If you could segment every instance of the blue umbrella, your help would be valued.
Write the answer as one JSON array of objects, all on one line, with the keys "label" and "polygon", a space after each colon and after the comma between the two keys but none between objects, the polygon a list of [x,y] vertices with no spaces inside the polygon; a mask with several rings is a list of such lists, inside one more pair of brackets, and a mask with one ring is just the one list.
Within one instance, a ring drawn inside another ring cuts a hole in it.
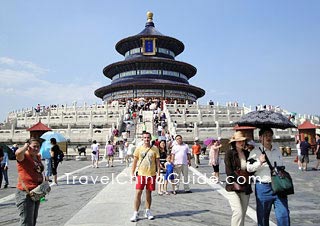
[{"label": "blue umbrella", "polygon": [[59,133],[51,131],[49,131],[45,133],[39,138],[41,138],[45,140],[50,140],[51,138],[55,138],[56,140],[56,142],[65,142],[67,141],[65,137]]},{"label": "blue umbrella", "polygon": [[43,159],[47,159],[51,158],[50,151],[52,144],[51,146],[50,140],[47,140],[43,142],[40,149],[40,154],[42,158]]}]

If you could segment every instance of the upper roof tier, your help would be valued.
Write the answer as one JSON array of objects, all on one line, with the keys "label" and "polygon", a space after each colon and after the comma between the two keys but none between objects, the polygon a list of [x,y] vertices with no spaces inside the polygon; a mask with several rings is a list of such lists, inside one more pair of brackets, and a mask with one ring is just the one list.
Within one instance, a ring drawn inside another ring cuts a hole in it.
[{"label": "upper roof tier", "polygon": [[141,58],[137,58],[133,60],[126,60],[124,61],[116,62],[105,67],[103,70],[104,75],[109,78],[112,79],[112,77],[118,73],[124,72],[132,70],[150,70],[154,69],[159,70],[159,69],[166,70],[170,70],[180,72],[184,74],[189,79],[193,77],[196,74],[197,70],[195,67],[187,63],[173,60],[169,59],[161,59],[161,61],[156,57]]},{"label": "upper roof tier", "polygon": [[153,13],[149,12],[147,12],[147,22],[143,31],[136,35],[128,37],[119,41],[116,45],[116,49],[120,54],[125,55],[126,52],[132,49],[138,48],[142,46],[141,38],[149,37],[152,38],[156,38],[157,46],[163,48],[168,49],[174,52],[176,56],[183,52],[184,50],[184,44],[180,41],[174,38],[167,36],[164,35],[157,30],[155,28],[153,21]]}]

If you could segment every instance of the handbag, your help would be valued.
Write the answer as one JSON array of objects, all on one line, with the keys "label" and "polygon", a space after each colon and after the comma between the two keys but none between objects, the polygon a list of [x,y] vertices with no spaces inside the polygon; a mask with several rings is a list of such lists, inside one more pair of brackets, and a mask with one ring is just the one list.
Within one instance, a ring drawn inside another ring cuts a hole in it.
[{"label": "handbag", "polygon": [[51,188],[48,181],[45,180],[39,185],[35,188],[30,191],[29,190],[26,186],[22,179],[21,179],[19,175],[19,179],[23,187],[27,193],[34,202],[39,201],[40,201],[40,199],[46,196],[51,190]]},{"label": "handbag", "polygon": [[248,184],[250,179],[250,173],[245,170],[243,170],[237,169],[239,170],[235,170],[234,174],[235,173],[238,179],[239,176],[242,179],[239,179],[239,183],[240,182],[244,184]]},{"label": "handbag", "polygon": [[289,173],[286,171],[284,166],[277,166],[276,162],[274,162],[274,166],[273,168],[264,150],[263,151],[259,148],[263,155],[264,154],[265,154],[265,158],[268,165],[270,169],[271,175],[271,185],[273,192],[273,194],[276,194],[280,196],[284,196],[292,194],[294,194],[294,188],[292,179]]},{"label": "handbag", "polygon": [[[248,191],[249,178],[250,174],[245,170],[243,170],[237,169],[239,170],[235,170],[234,172],[236,176],[236,180],[234,181],[232,185],[233,185],[232,190],[238,192],[244,192]],[[241,183],[237,183],[238,180]]]},{"label": "handbag", "polygon": [[[232,185],[233,185],[232,190],[238,192],[246,192],[248,190],[248,186],[249,182],[250,173],[245,170],[237,169],[233,171],[236,176],[235,180]],[[233,157],[234,166],[236,165],[235,160]]]},{"label": "handbag", "polygon": [[289,173],[286,171],[284,166],[280,167],[276,167],[276,165],[271,176],[271,183],[272,189],[275,194],[282,195],[287,195],[294,194],[294,189],[292,179]]},{"label": "handbag", "polygon": [[245,184],[238,184],[235,180],[232,185],[233,185],[232,190],[232,191],[241,192],[245,192],[247,189],[247,185]]},{"label": "handbag", "polygon": [[92,154],[95,155],[96,155],[96,151],[92,151]]}]

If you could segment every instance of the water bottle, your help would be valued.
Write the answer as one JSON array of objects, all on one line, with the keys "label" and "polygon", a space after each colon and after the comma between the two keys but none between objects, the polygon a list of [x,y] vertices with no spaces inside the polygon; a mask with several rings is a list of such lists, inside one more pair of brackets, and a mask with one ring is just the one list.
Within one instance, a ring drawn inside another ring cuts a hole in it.
[{"label": "water bottle", "polygon": [[40,198],[40,203],[42,203],[46,201],[45,197],[41,197],[43,198]]}]

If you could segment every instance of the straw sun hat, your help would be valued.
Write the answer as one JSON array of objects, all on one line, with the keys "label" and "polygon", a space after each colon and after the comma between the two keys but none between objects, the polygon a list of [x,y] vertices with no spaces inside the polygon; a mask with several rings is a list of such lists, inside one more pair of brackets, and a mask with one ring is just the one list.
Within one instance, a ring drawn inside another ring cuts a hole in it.
[{"label": "straw sun hat", "polygon": [[238,132],[235,132],[233,136],[231,138],[229,142],[230,143],[237,141],[245,141],[247,139],[243,134],[241,131],[236,131]]}]

